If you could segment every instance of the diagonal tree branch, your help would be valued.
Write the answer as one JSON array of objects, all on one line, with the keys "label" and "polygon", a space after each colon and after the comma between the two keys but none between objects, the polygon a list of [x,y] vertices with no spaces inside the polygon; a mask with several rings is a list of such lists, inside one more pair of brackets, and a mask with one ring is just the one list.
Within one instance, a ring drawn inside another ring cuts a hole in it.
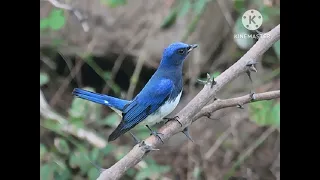
[{"label": "diagonal tree branch", "polygon": [[[267,33],[263,36],[265,38],[260,38],[248,52],[234,64],[215,79],[216,84],[212,86],[213,85],[207,83],[204,87],[177,115],[179,117],[179,121],[183,124],[182,128],[179,123],[175,121],[170,121],[158,131],[164,135],[160,137],[164,140],[169,138],[191,124],[194,116],[208,103],[210,99],[214,98],[217,92],[223,88],[226,84],[230,82],[241,74],[249,70],[249,66],[247,65],[255,64],[259,57],[269,49],[274,43],[280,39],[280,24],[273,29]],[[140,147],[139,145],[134,146],[132,150],[125,156],[111,167],[103,171],[100,175],[97,180],[113,180],[121,178],[128,169],[136,165],[148,153],[151,147],[154,148],[162,144],[159,139],[153,136],[151,136],[145,140],[145,145]]]}]

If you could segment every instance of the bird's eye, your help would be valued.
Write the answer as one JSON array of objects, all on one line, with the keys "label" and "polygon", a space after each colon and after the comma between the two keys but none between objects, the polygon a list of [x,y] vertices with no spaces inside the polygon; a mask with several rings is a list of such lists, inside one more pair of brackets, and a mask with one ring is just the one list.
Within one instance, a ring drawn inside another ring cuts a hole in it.
[{"label": "bird's eye", "polygon": [[183,55],[185,51],[184,49],[179,49],[178,52],[179,54]]}]

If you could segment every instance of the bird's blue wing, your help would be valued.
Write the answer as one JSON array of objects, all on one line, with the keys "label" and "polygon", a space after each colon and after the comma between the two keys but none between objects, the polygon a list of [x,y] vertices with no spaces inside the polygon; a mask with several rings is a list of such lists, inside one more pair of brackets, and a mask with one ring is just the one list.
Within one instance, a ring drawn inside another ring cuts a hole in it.
[{"label": "bird's blue wing", "polygon": [[162,105],[163,105],[170,96],[173,89],[174,85],[172,81],[168,79],[162,79],[157,83],[147,84],[145,89],[143,89],[131,103],[124,107],[122,117],[123,117],[122,121],[115,130],[109,137],[109,141],[113,140],[134,127],[142,121],[149,115],[153,113]]}]

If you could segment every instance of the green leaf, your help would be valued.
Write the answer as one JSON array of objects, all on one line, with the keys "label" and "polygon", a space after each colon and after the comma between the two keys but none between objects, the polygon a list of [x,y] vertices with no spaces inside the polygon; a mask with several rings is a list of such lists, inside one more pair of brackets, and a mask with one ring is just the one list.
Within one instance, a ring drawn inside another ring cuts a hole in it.
[{"label": "green leaf", "polygon": [[56,166],[52,164],[44,164],[44,165],[40,167],[40,179],[43,180],[49,180],[54,179],[54,173]]},{"label": "green leaf", "polygon": [[91,168],[90,168],[88,172],[88,176],[89,180],[96,180],[97,179],[99,175],[99,170],[98,172],[97,168],[93,167]]},{"label": "green leaf", "polygon": [[162,23],[160,27],[163,29],[164,29],[168,28],[174,24],[177,18],[177,16],[179,8],[177,7],[175,8],[170,12],[168,16],[166,16],[166,17]]},{"label": "green leaf", "polygon": [[278,103],[274,105],[271,111],[270,124],[271,125],[279,127],[280,125],[280,103]]},{"label": "green leaf", "polygon": [[260,13],[262,13],[270,17],[279,16],[280,14],[280,8],[278,7],[272,7],[266,6],[262,6],[260,9]]},{"label": "green leaf", "polygon": [[45,123],[43,123],[45,127],[50,129],[51,130],[60,132],[61,128],[62,128],[62,124],[59,123],[59,122],[49,119],[45,121],[43,122]]},{"label": "green leaf", "polygon": [[222,73],[218,71],[217,71],[213,73],[211,77],[216,78]]},{"label": "green leaf", "polygon": [[69,118],[69,123],[77,127],[78,128],[84,128],[85,126],[84,120],[86,120],[82,117],[73,117]]},{"label": "green leaf", "polygon": [[44,155],[47,153],[47,149],[45,145],[40,143],[40,160],[43,159]]},{"label": "green leaf", "polygon": [[55,180],[67,180],[71,179],[72,175],[69,169],[66,169],[62,171],[55,177]]},{"label": "green leaf", "polygon": [[274,105],[274,101],[272,100],[266,100],[264,101],[260,101],[252,103],[249,105],[249,109],[251,116],[251,120],[260,126],[279,126],[280,124],[280,105],[279,103]]},{"label": "green leaf", "polygon": [[116,112],[112,113],[105,118],[105,119],[101,121],[101,124],[110,126],[111,127],[117,127],[117,124],[118,126],[120,120],[120,116],[116,113],[114,113]]},{"label": "green leaf", "polygon": [[49,81],[49,76],[45,73],[40,72],[40,86],[42,86],[48,83]]},{"label": "green leaf", "polygon": [[195,3],[193,7],[194,12],[197,14],[201,14],[205,7],[207,3],[207,0],[199,0],[195,1]]},{"label": "green leaf", "polygon": [[50,14],[49,17],[49,26],[52,27],[50,28],[54,30],[58,30],[60,29],[64,26],[65,22],[65,17],[62,10],[58,9],[53,9]]},{"label": "green leaf", "polygon": [[125,0],[101,0],[100,2],[107,5],[108,6],[112,8],[118,7],[119,6],[124,5],[128,2]]},{"label": "green leaf", "polygon": [[138,171],[135,177],[136,180],[143,180],[148,179],[148,176],[149,178],[152,174],[152,172],[148,169],[150,168],[145,168],[143,169],[139,171]]},{"label": "green leaf", "polygon": [[81,163],[81,160],[78,155],[75,154],[77,153],[73,153],[70,157],[69,159],[69,163],[70,167],[76,169],[74,168],[78,168],[80,163]]},{"label": "green leaf", "polygon": [[136,172],[136,170],[134,169],[128,169],[126,172],[126,174],[130,177],[134,177],[134,175]]},{"label": "green leaf", "polygon": [[182,17],[185,16],[191,7],[191,5],[190,0],[186,0],[182,5],[180,10],[178,14],[178,17]]},{"label": "green leaf", "polygon": [[42,18],[44,19],[40,19],[40,30],[43,30],[48,28],[49,26],[49,19],[47,18]]},{"label": "green leaf", "polygon": [[68,144],[64,139],[60,138],[55,138],[54,140],[54,144],[58,151],[63,154],[68,154],[70,153],[70,149]]},{"label": "green leaf", "polygon": [[241,14],[245,12],[246,9],[245,4],[245,0],[234,0],[234,5],[235,9],[238,13],[242,13]]},{"label": "green leaf", "polygon": [[250,34],[249,30],[248,30],[243,26],[241,16],[239,16],[236,21],[234,28],[235,38],[234,37],[235,42],[238,46],[238,47],[242,49],[247,50],[253,46],[254,42],[253,38],[247,37],[249,36],[241,37],[246,34]]},{"label": "green leaf", "polygon": [[275,44],[274,42],[273,48],[276,54],[279,61],[280,61],[280,40],[278,40]]},{"label": "green leaf", "polygon": [[153,164],[151,165],[148,166],[148,167],[141,170],[137,173],[135,179],[139,180],[143,180],[146,179],[152,175],[154,178],[154,176],[159,177],[161,176],[159,175],[166,173],[170,171],[171,167],[169,166],[164,166]]},{"label": "green leaf", "polygon": [[55,177],[54,179],[57,180],[66,180],[70,179],[71,175],[71,173],[67,166],[63,160],[54,160],[55,164],[54,165],[56,166]]},{"label": "green leaf", "polygon": [[71,109],[69,111],[69,115],[73,118],[84,118],[88,113],[88,106],[89,108],[88,104],[89,102],[83,99],[78,98],[74,98],[71,105]]},{"label": "green leaf", "polygon": [[69,163],[72,168],[80,168],[80,173],[83,175],[85,175],[92,166],[92,165],[88,159],[87,153],[86,153],[82,151],[76,151],[75,153],[70,156],[70,158]]},{"label": "green leaf", "polygon": [[102,152],[105,157],[107,155],[115,149],[115,146],[111,144],[108,144],[103,150],[102,148]]},{"label": "green leaf", "polygon": [[100,152],[100,149],[96,148],[93,148],[93,149],[90,153],[91,162],[92,160],[94,162],[98,160]]}]

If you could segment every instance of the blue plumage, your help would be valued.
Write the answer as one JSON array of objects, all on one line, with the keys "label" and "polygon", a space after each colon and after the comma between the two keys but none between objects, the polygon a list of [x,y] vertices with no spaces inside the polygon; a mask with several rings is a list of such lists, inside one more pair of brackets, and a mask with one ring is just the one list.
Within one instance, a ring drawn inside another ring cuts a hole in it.
[{"label": "blue plumage", "polygon": [[122,112],[122,121],[109,137],[108,141],[112,141],[133,128],[138,124],[149,125],[153,125],[163,120],[163,118],[169,114],[174,110],[178,103],[182,94],[183,84],[182,68],[183,62],[191,50],[197,47],[197,45],[190,45],[180,42],[169,45],[164,51],[159,67],[138,95],[131,101],[124,100],[105,95],[99,94],[76,88],[73,93],[77,97],[108,106],[118,111]]}]

